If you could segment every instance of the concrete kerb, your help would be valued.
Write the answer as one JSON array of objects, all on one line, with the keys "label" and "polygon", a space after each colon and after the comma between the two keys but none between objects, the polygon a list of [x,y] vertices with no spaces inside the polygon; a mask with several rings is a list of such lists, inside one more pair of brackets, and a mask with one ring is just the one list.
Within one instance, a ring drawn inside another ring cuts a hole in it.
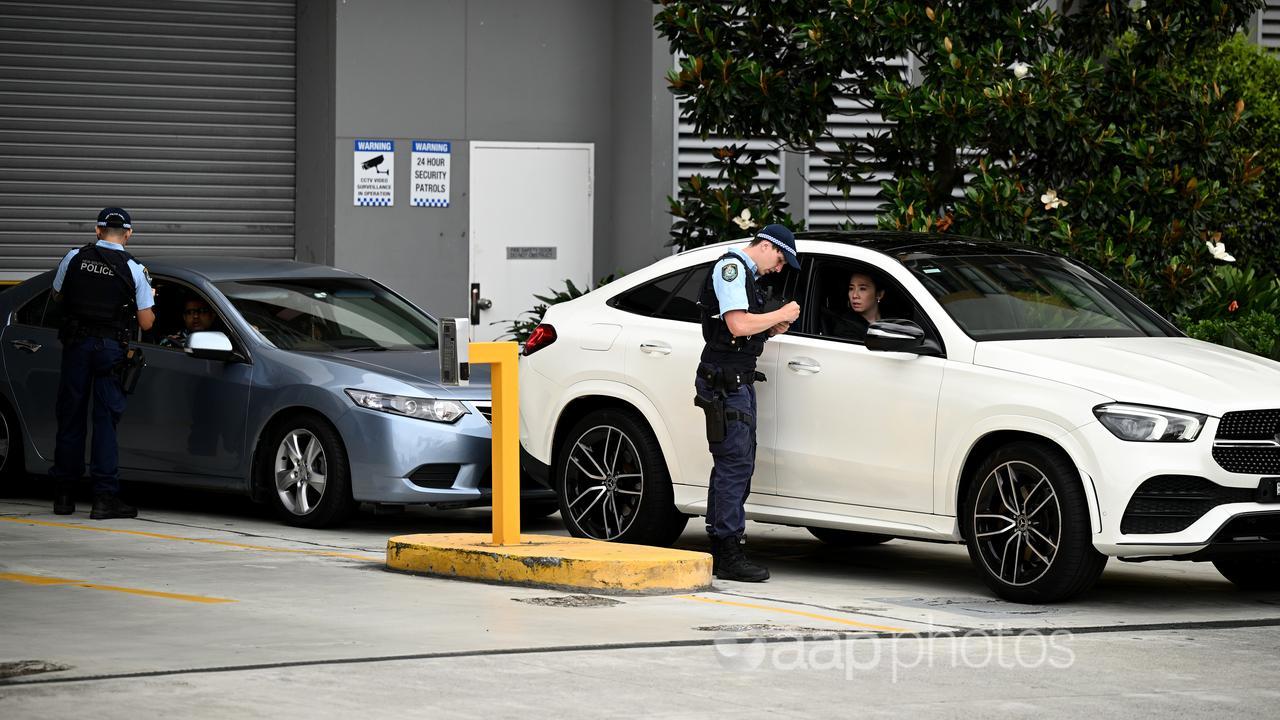
[{"label": "concrete kerb", "polygon": [[394,571],[499,584],[567,590],[588,590],[599,593],[633,595],[650,595],[696,592],[711,588],[711,556],[705,553],[558,536],[524,535],[518,545],[495,546],[491,535],[478,533],[402,535],[388,539],[385,567]]}]

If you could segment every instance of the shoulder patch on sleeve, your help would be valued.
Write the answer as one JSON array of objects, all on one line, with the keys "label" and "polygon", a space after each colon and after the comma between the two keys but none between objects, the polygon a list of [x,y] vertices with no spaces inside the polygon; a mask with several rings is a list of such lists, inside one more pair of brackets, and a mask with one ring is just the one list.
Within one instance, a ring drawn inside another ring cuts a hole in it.
[{"label": "shoulder patch on sleeve", "polygon": [[737,279],[739,275],[739,270],[736,262],[726,262],[721,269],[721,276],[724,281],[731,282]]}]

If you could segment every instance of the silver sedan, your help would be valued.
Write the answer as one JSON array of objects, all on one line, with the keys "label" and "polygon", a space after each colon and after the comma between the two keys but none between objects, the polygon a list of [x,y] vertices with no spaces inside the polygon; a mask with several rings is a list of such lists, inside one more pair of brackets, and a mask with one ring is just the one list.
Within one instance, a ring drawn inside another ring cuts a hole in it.
[{"label": "silver sedan", "polygon": [[[146,365],[119,426],[120,472],[123,479],[240,492],[271,504],[285,523],[310,527],[333,526],[348,517],[361,501],[387,506],[425,504],[451,508],[490,502],[490,387],[487,367],[476,366],[469,386],[440,385],[436,320],[389,289],[364,276],[328,267],[288,261],[206,257],[148,262],[156,292],[156,324],[133,343],[145,351]],[[59,377],[61,307],[50,299],[51,271],[0,294],[0,353],[5,361],[0,393],[0,473],[46,473],[52,462],[56,424],[54,405]],[[521,496],[526,515],[554,512],[554,494],[528,482]]]}]

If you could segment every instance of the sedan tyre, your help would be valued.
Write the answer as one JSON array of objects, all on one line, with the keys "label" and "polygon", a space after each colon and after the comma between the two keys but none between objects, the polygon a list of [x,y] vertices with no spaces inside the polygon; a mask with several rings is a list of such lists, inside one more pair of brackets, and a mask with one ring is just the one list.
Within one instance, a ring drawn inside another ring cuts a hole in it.
[{"label": "sedan tyre", "polygon": [[345,448],[337,431],[320,419],[307,415],[297,415],[278,425],[268,438],[265,452],[259,464],[261,479],[276,513],[285,524],[303,527],[318,528],[335,526],[346,520],[357,506],[352,498],[348,465]]},{"label": "sedan tyre", "polygon": [[658,442],[645,422],[629,411],[609,409],[594,411],[573,425],[566,434],[558,451],[554,476],[561,516],[573,536],[628,543],[668,546],[678,538],[689,519],[674,507],[671,481]]},{"label": "sedan tyre", "polygon": [[1097,581],[1108,559],[1092,546],[1089,513],[1077,470],[1063,451],[1045,444],[1021,440],[998,449],[981,465],[969,487],[961,517],[970,557],[990,588],[1003,599],[1023,603],[1049,603],[1064,600],[1085,591]]},{"label": "sedan tyre", "polygon": [[21,430],[15,414],[4,401],[0,401],[0,482],[12,482],[21,477],[25,472],[23,453],[23,439]]},{"label": "sedan tyre", "polygon": [[1272,591],[1280,589],[1280,557],[1270,556],[1261,556],[1255,557],[1245,556],[1214,560],[1213,564],[1224,577],[1242,590],[1261,590]]}]

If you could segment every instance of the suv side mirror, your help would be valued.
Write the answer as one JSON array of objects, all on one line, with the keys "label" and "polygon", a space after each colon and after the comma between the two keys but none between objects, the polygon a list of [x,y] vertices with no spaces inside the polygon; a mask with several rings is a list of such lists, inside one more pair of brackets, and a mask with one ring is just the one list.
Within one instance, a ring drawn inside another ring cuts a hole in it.
[{"label": "suv side mirror", "polygon": [[914,352],[922,348],[925,344],[925,334],[923,329],[913,321],[902,319],[888,319],[875,322],[870,325],[865,336],[865,345],[869,350],[876,351]]},{"label": "suv side mirror", "polygon": [[186,353],[194,358],[224,361],[234,360],[237,356],[230,340],[222,331],[202,331],[193,333],[189,336],[185,349]]}]

